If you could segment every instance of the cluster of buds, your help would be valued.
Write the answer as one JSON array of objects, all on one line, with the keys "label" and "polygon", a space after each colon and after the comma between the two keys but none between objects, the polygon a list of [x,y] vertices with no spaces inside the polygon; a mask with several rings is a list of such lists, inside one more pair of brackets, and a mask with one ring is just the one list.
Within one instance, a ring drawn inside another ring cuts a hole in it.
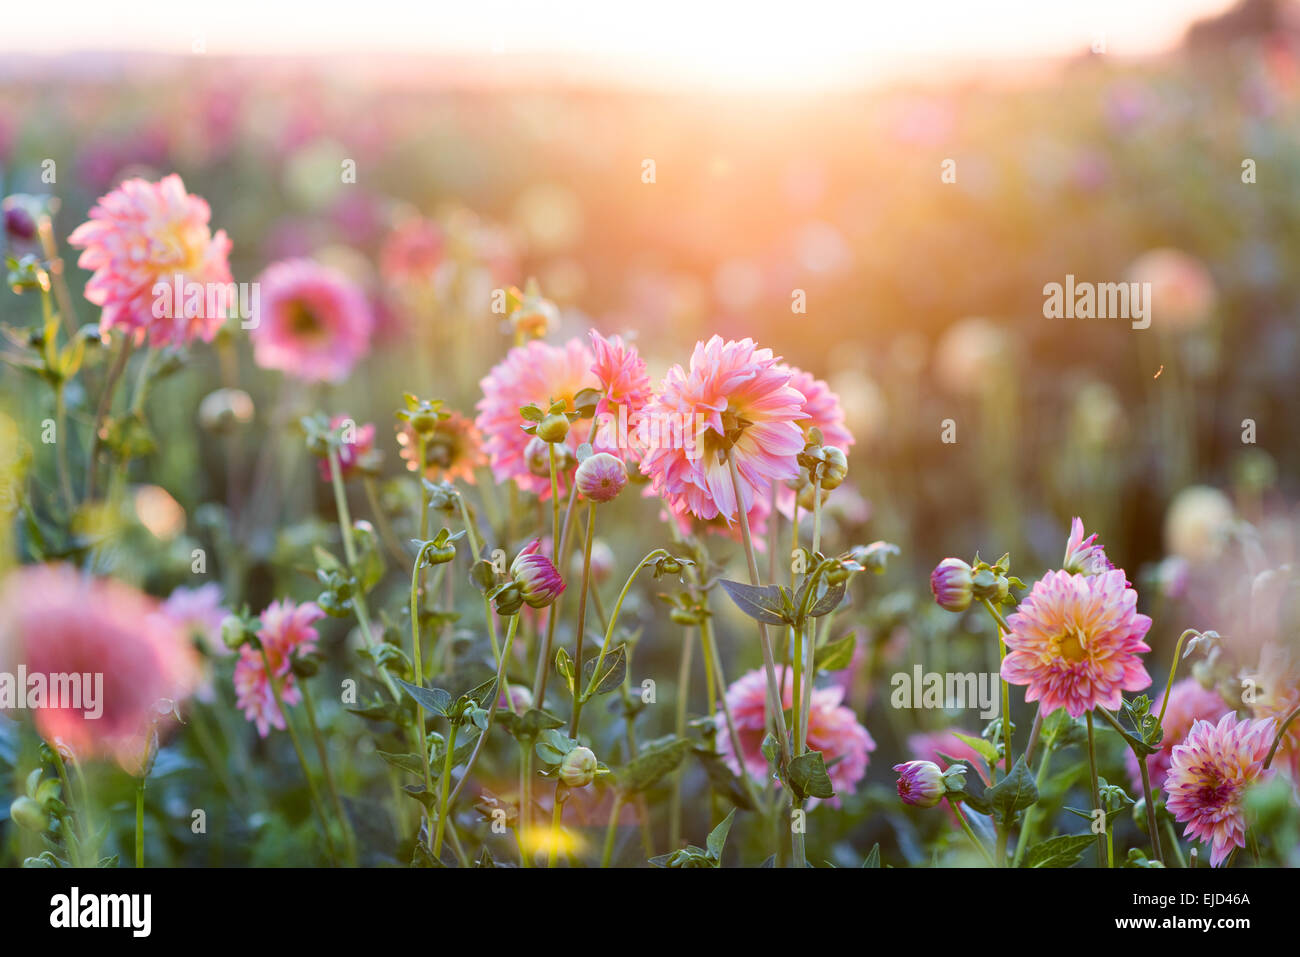
[{"label": "cluster of buds", "polygon": [[816,491],[819,487],[821,491],[820,500],[824,502],[829,492],[842,484],[848,473],[847,454],[839,447],[823,444],[822,432],[814,426],[809,430],[807,444],[798,457],[800,472],[795,484],[798,494],[798,506],[809,511],[818,505]]},{"label": "cluster of buds", "polygon": [[936,763],[926,760],[912,760],[892,767],[898,774],[897,791],[904,804],[925,808],[935,807],[949,794],[960,795],[964,792],[965,769],[962,765],[954,765],[945,772]]},{"label": "cluster of buds", "polygon": [[1009,553],[991,565],[976,557],[973,565],[956,558],[946,558],[935,567],[930,578],[931,589],[936,603],[945,610],[961,612],[969,608],[973,600],[986,600],[995,604],[1014,603],[1015,599],[1010,594],[1010,586],[1027,587],[1019,579],[1009,575]]},{"label": "cluster of buds", "polygon": [[556,400],[544,411],[533,403],[520,409],[520,414],[526,421],[523,430],[550,445],[557,446],[566,441],[571,423],[580,417],[581,413],[576,410],[568,410],[565,400]]},{"label": "cluster of buds", "polygon": [[543,338],[558,325],[560,317],[559,310],[555,303],[543,297],[536,279],[530,278],[522,291],[515,287],[506,290],[507,318],[514,332],[516,345],[528,340]]},{"label": "cluster of buds", "polygon": [[[515,558],[504,581],[490,587],[486,594],[492,600],[499,615],[508,616],[517,614],[524,604],[537,609],[548,607],[556,601],[565,588],[565,584],[551,560],[540,552],[541,540],[535,540]],[[480,562],[475,574],[481,574],[485,578],[492,572],[490,563]],[[479,586],[490,583],[484,580]],[[494,573],[490,581],[495,582]]]}]

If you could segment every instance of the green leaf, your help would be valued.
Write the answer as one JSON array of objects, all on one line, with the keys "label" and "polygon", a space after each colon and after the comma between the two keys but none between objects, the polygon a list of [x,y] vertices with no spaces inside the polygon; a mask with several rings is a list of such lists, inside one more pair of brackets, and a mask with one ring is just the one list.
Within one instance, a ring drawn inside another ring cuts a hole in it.
[{"label": "green leaf", "polygon": [[1016,812],[1028,807],[1037,802],[1038,794],[1034,779],[1022,754],[1013,767],[1009,775],[987,790],[985,795],[990,807],[999,812],[1003,821],[1009,823]]},{"label": "green leaf", "polygon": [[[603,694],[616,690],[623,682],[626,672],[626,650],[625,643],[621,643],[606,654],[601,665],[602,671],[592,690],[592,694]],[[584,689],[591,685],[598,657],[589,658],[584,664],[582,685]]]},{"label": "green leaf", "polygon": [[816,651],[814,659],[815,670],[828,672],[841,670],[848,667],[851,663],[856,646],[856,634],[851,632],[846,635],[824,645]]},{"label": "green leaf", "polygon": [[[818,597],[814,597],[806,616],[814,618],[821,617],[835,610],[842,601],[846,593],[846,584],[842,582],[834,585],[827,586],[825,592]],[[809,584],[812,580],[811,576],[804,580],[797,591],[793,600],[793,605],[796,612],[803,607],[803,603],[807,598],[807,591]],[[819,588],[826,583],[820,579],[818,583]]]},{"label": "green leaf", "polygon": [[725,843],[734,820],[735,814],[734,806],[726,817],[711,831],[707,838],[706,843],[709,857],[716,863],[720,862]]},{"label": "green leaf", "polygon": [[821,751],[809,751],[790,760],[787,771],[787,779],[793,792],[800,798],[815,797],[825,799],[833,797],[835,793]]},{"label": "green leaf", "polygon": [[469,699],[481,707],[486,707],[490,701],[496,686],[496,678],[494,674],[493,676],[461,695],[461,699]]},{"label": "green leaf", "polygon": [[555,729],[546,729],[539,737],[535,746],[535,752],[546,765],[558,765],[571,750],[578,746],[577,742]]},{"label": "green leaf", "polygon": [[784,592],[776,585],[761,587],[753,586],[730,580],[719,579],[719,584],[741,611],[748,616],[762,623],[776,625],[793,623],[793,618]]},{"label": "green leaf", "polygon": [[565,725],[563,720],[542,710],[533,708],[518,716],[509,712],[498,713],[496,721],[505,727],[517,740],[529,742],[534,741],[545,731],[561,728]]},{"label": "green leaf", "polygon": [[395,678],[396,682],[422,707],[427,711],[445,717],[453,701],[451,694],[443,689],[435,688],[424,688],[410,683],[399,678]]},{"label": "green leaf", "polygon": [[1030,868],[1067,868],[1076,863],[1087,848],[1096,844],[1097,835],[1087,834],[1085,835],[1063,835],[1051,838],[1032,846],[1026,853],[1023,866]]},{"label": "green leaf", "polygon": [[672,739],[665,743],[653,744],[644,750],[634,759],[615,771],[616,779],[621,790],[628,793],[644,791],[653,785],[663,777],[677,768],[686,754],[691,748],[691,741],[684,739]]},{"label": "green leaf", "polygon": [[863,863],[862,867],[866,869],[877,869],[881,867],[880,848],[879,843],[875,843]]},{"label": "green leaf", "polygon": [[693,747],[693,752],[703,767],[713,791],[725,797],[736,807],[746,810],[755,810],[754,805],[742,779],[735,775],[722,757],[713,751]]},{"label": "green leaf", "polygon": [[990,807],[984,782],[978,771],[970,761],[965,759],[959,759],[940,751],[938,756],[951,767],[955,765],[964,769],[963,788],[961,792],[954,792],[953,796],[959,795],[970,807],[979,813],[986,814],[990,813]]},{"label": "green leaf", "polygon": [[979,755],[985,759],[991,769],[998,763],[999,754],[995,745],[983,738],[954,731],[954,736],[975,750]]},{"label": "green leaf", "polygon": [[400,754],[377,750],[377,754],[387,763],[394,767],[422,777],[426,771],[420,755],[412,753]]}]

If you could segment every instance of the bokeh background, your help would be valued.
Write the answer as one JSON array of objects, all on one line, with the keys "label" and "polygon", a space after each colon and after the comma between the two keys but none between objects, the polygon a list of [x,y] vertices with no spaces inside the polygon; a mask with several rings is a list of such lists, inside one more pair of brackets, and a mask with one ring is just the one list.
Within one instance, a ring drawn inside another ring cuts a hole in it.
[{"label": "bokeh background", "polygon": [[[375,353],[345,385],[315,401],[377,423],[393,477],[402,473],[389,423],[404,388],[472,413],[479,379],[510,345],[509,331],[490,308],[492,290],[534,278],[563,311],[555,340],[596,328],[634,337],[657,377],[707,335],[751,336],[837,388],[857,439],[850,460],[855,493],[835,502],[838,543],[884,539],[901,545],[901,558],[857,596],[856,625],[872,638],[873,672],[860,673],[851,698],[881,746],[858,802],[888,804],[891,760],[906,754],[906,736],[944,717],[900,716],[880,702],[890,670],[986,658],[988,624],[954,620],[929,604],[925,575],[942,556],[1013,553],[1013,571],[1029,580],[1059,561],[1070,516],[1080,514],[1142,591],[1144,610],[1157,616],[1152,673],[1162,681],[1173,640],[1185,626],[1230,630],[1229,589],[1187,588],[1187,575],[1243,561],[1228,520],[1249,520],[1270,567],[1294,559],[1300,339],[1300,17],[1282,0],[1187,5],[1161,24],[1158,49],[1114,44],[1128,24],[1080,26],[1017,58],[976,37],[974,68],[940,57],[902,56],[880,75],[794,78],[733,72],[720,84],[643,66],[631,76],[556,51],[474,56],[283,54],[263,35],[245,57],[234,41],[171,21],[169,41],[129,52],[79,32],[57,45],[23,23],[0,60],[0,193],[58,197],[56,232],[61,241],[122,177],[178,172],[232,238],[234,279],[249,282],[273,259],[312,255],[362,281],[383,318]],[[182,519],[123,559],[123,572],[162,594],[182,579],[190,543],[216,541],[229,517],[204,505],[229,500],[232,462],[252,462],[282,403],[282,382],[257,371],[238,336],[222,350],[202,351],[156,390],[149,411],[158,440],[146,473],[179,504]],[[256,608],[286,588],[313,589],[289,557],[314,539],[332,514],[327,491],[302,459],[272,528],[245,528],[249,561],[224,583]],[[1133,330],[1125,320],[1043,318],[1043,286],[1069,274],[1090,282],[1164,281],[1151,329]],[[436,308],[404,287],[398,237],[417,218],[438,225],[449,262]],[[259,412],[233,445],[197,427],[201,399],[225,383],[248,389]],[[47,397],[6,367],[3,398],[14,421],[39,421]],[[1188,526],[1169,523],[1170,503],[1193,485],[1219,490]],[[606,539],[629,562],[644,550],[638,518]],[[676,645],[645,641],[646,666],[672,680]],[[901,841],[880,824],[845,815],[857,843]],[[0,296],[0,324],[30,325],[30,300]],[[757,663],[756,652],[728,636],[732,675]],[[73,421],[89,422],[86,396],[70,396]],[[956,422],[956,443],[940,442],[944,419]],[[1243,419],[1254,420],[1256,443],[1243,443]],[[806,314],[791,311],[795,290],[806,293]],[[354,160],[356,183],[339,175]],[[76,292],[87,276],[69,269]]]}]

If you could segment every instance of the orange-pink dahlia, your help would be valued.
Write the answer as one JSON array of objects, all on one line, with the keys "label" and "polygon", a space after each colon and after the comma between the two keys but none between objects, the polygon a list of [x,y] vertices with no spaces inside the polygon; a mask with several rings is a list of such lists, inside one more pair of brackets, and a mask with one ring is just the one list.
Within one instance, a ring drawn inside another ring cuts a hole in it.
[{"label": "orange-pink dahlia", "polygon": [[1041,579],[1007,622],[1010,628],[1005,640],[1008,651],[1001,668],[1001,676],[1011,684],[1027,685],[1026,702],[1039,701],[1045,715],[1063,707],[1075,718],[1099,706],[1119,709],[1123,691],[1141,691],[1152,683],[1139,655],[1150,650],[1143,640],[1152,623],[1149,617],[1136,612],[1137,593],[1128,586],[1123,570],[1114,570],[1091,576],[1073,575],[1065,571],[1050,572]]}]

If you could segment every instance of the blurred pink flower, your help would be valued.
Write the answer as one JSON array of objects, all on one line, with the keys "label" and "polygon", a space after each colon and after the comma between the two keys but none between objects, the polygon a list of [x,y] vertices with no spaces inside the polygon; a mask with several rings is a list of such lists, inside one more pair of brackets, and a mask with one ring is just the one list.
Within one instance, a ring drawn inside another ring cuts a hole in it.
[{"label": "blurred pink flower", "polygon": [[[752,339],[725,341],[715,335],[706,343],[697,343],[687,370],[673,366],[645,411],[665,421],[678,421],[692,429],[699,420],[702,434],[695,434],[693,450],[664,443],[646,453],[641,464],[642,472],[651,477],[653,487],[677,513],[687,511],[705,521],[720,515],[729,523],[738,519],[739,508],[752,509],[756,501],[768,496],[772,483],[798,476],[797,456],[806,443],[798,422],[808,416],[802,410],[804,396],[790,385],[790,370],[780,365],[770,349],[758,348]],[[724,454],[728,435],[734,440],[733,452],[739,477],[739,504]]]},{"label": "blurred pink flower", "polygon": [[1181,250],[1161,247],[1145,253],[1132,263],[1128,271],[1129,282],[1151,283],[1148,305],[1150,319],[1155,327],[1167,331],[1176,331],[1196,326],[1208,318],[1215,304],[1217,296],[1213,280],[1207,268],[1200,260]]},{"label": "blurred pink flower", "polygon": [[272,264],[259,276],[260,302],[252,315],[253,326],[250,333],[256,364],[307,382],[342,381],[358,360],[368,353],[374,321],[370,307],[360,288],[337,271],[306,259],[291,259]]},{"label": "blurred pink flower", "polygon": [[[875,742],[851,709],[842,705],[843,689],[832,687],[812,690],[807,739],[808,750],[821,752],[837,794],[830,802],[837,807],[842,796],[853,791],[866,772],[870,752],[876,749]],[[727,689],[726,695],[733,714],[747,772],[761,781],[769,778],[768,764],[760,748],[765,734],[766,674],[760,669],[744,674]],[[720,713],[714,717],[718,728],[717,745],[720,753],[737,774],[741,770],[733,753],[724,715]],[[793,704],[793,673],[786,669],[783,691],[783,707],[789,710]]]},{"label": "blurred pink flower", "polygon": [[[344,441],[337,447],[337,455],[341,480],[346,481],[355,475],[360,466],[374,451],[374,441],[375,425],[368,423],[364,425],[357,424],[346,415],[337,415],[330,420],[330,429],[337,429],[348,421],[353,421],[355,426],[351,441]],[[329,459],[325,457],[318,460],[317,464],[322,481],[331,482],[332,478]]]},{"label": "blurred pink flower", "polygon": [[[154,184],[142,179],[130,179],[98,201],[86,221],[70,234],[69,245],[83,250],[77,265],[94,273],[86,285],[85,298],[102,308],[99,327],[103,335],[116,328],[148,340],[151,345],[187,344],[197,338],[210,342],[227,317],[224,313],[207,314],[210,288],[232,282],[227,259],[231,244],[224,231],[212,235],[209,228],[210,210],[205,200],[187,193],[181,178],[173,173]],[[204,287],[195,315],[188,315],[189,293],[177,302],[173,294],[178,278],[182,292],[190,282]],[[169,290],[167,300],[155,295],[155,284],[166,284]]]},{"label": "blurred pink flower", "polygon": [[92,683],[102,680],[94,707],[103,710],[97,718],[87,715],[92,704],[83,696],[82,707],[38,707],[33,714],[36,730],[48,742],[65,744],[78,759],[110,755],[126,766],[135,761],[159,714],[159,702],[178,703],[191,695],[199,679],[197,656],[184,631],[160,611],[159,603],[129,585],[109,579],[90,578],[69,565],[33,565],[20,568],[7,576],[0,599],[0,669],[13,675],[21,664],[29,676],[44,675],[48,684],[58,674],[90,674]]},{"label": "blurred pink flower", "polygon": [[447,242],[444,233],[436,223],[420,217],[410,217],[395,227],[385,240],[380,253],[380,270],[385,282],[433,286],[435,272],[445,259]]},{"label": "blurred pink flower", "polygon": [[[236,703],[244,712],[246,719],[255,723],[260,736],[266,737],[271,727],[285,729],[285,721],[276,704],[271,682],[272,676],[279,684],[281,697],[286,707],[300,703],[301,696],[292,667],[293,659],[315,652],[318,634],[312,624],[325,617],[324,612],[311,601],[300,605],[286,599],[272,602],[261,615],[262,628],[257,633],[265,652],[265,662],[261,652],[245,644],[240,649],[240,656],[234,671],[234,684],[237,696]],[[269,677],[266,668],[267,662],[270,666]]]},{"label": "blurred pink flower", "polygon": [[[1157,789],[1163,786],[1170,764],[1172,752],[1175,746],[1182,744],[1195,721],[1200,720],[1216,721],[1231,709],[1217,692],[1205,688],[1194,678],[1189,677],[1177,682],[1171,689],[1169,703],[1163,722],[1164,733],[1159,751],[1146,757],[1151,787]],[[1142,786],[1140,768],[1131,750],[1126,750],[1125,754],[1129,777],[1135,792],[1140,792]],[[1159,714],[1164,698],[1163,691],[1154,701],[1150,709],[1153,714]]]},{"label": "blurred pink flower", "polygon": [[1211,866],[1220,866],[1233,848],[1245,846],[1245,820],[1242,803],[1247,787],[1273,772],[1264,770],[1263,765],[1275,733],[1276,723],[1271,719],[1241,720],[1232,712],[1222,715],[1217,724],[1202,720],[1195,721],[1184,743],[1174,747],[1164,787],[1168,796],[1167,807],[1176,820],[1187,825],[1184,836],[1211,844]]},{"label": "blurred pink flower", "polygon": [[1006,637],[1007,654],[1001,666],[1001,676],[1011,684],[1026,685],[1026,702],[1040,701],[1045,715],[1063,707],[1074,718],[1100,705],[1113,710],[1119,708],[1123,691],[1142,691],[1152,682],[1138,654],[1151,650],[1143,640],[1152,623],[1149,617],[1136,613],[1137,592],[1128,587],[1123,570],[1111,570],[1095,576],[1072,575],[1065,571],[1050,572],[1037,582],[1008,622],[1011,630]]},{"label": "blurred pink flower", "polygon": [[[535,340],[511,349],[480,383],[484,395],[477,404],[478,414],[474,423],[485,437],[483,447],[497,481],[514,480],[521,488],[533,492],[544,502],[550,499],[550,479],[530,472],[525,451],[531,438],[522,428],[521,407],[534,403],[546,410],[553,401],[564,400],[572,409],[576,394],[586,388],[599,389],[600,383],[593,371],[594,357],[580,339],[574,338],[561,347]],[[566,442],[574,451],[587,437],[590,420],[578,420],[569,430]]]},{"label": "blurred pink flower", "polygon": [[222,605],[223,596],[221,586],[213,581],[196,587],[177,586],[161,605],[160,612],[191,636],[197,636],[208,653],[218,655],[229,655],[230,651],[222,639],[222,624],[228,613]]}]

